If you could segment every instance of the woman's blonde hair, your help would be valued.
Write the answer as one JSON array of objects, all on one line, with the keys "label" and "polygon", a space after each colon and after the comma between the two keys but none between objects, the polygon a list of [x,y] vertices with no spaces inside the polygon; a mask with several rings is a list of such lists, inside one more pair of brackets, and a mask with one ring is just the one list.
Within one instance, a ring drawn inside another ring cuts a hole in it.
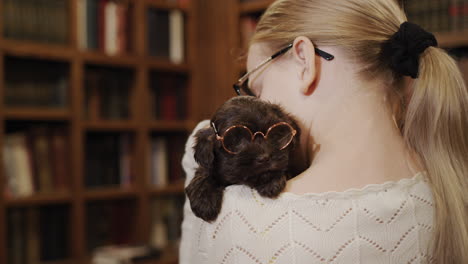
[{"label": "woman's blonde hair", "polygon": [[[382,45],[398,30],[400,25],[408,19],[395,0],[339,0],[335,1],[313,0],[277,0],[266,11],[259,22],[251,43],[265,43],[273,50],[292,42],[298,36],[306,36],[317,46],[335,46],[342,50],[361,66],[360,77],[368,79],[378,78],[390,84],[388,94],[396,106],[396,118],[408,148],[419,154],[424,164],[433,193],[435,204],[435,221],[433,231],[432,259],[437,263],[468,263],[468,190],[467,186],[468,166],[468,91],[456,62],[442,49],[435,47],[429,47],[420,55],[419,76],[408,87],[401,76],[395,74],[381,57]],[[409,87],[410,93],[405,92]]]}]

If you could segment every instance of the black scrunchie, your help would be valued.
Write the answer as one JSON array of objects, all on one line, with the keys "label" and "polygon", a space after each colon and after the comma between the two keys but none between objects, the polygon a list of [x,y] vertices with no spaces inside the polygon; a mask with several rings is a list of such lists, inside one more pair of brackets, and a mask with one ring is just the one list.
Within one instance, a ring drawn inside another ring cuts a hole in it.
[{"label": "black scrunchie", "polygon": [[426,31],[417,25],[409,22],[405,22],[400,25],[399,30],[387,41],[383,44],[382,53],[384,60],[388,62],[390,67],[397,73],[414,78],[418,78],[419,64],[419,56],[424,50],[430,46],[437,46],[438,44],[434,35]]}]

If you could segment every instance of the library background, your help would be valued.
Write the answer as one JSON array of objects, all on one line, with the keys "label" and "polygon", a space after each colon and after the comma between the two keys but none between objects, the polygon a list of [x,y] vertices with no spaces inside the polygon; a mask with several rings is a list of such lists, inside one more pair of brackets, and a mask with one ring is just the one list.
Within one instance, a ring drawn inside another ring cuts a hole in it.
[{"label": "library background", "polygon": [[[51,263],[58,264],[108,263],[111,258],[135,256],[133,263],[169,264],[178,262],[177,255],[184,199],[183,186],[184,175],[180,163],[186,138],[198,121],[207,118],[224,101],[234,95],[230,85],[245,71],[245,63],[240,58],[259,18],[272,0],[5,0],[0,0],[0,144],[2,150],[0,166],[0,263],[17,264]],[[402,1],[410,20],[435,33],[440,45],[452,53],[468,79],[468,0],[409,0]]]}]

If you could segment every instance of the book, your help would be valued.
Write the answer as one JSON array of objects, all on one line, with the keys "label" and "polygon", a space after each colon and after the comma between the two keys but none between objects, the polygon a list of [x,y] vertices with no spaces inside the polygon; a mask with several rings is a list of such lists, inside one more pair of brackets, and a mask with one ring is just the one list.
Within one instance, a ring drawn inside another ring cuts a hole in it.
[{"label": "book", "polygon": [[69,256],[68,244],[69,224],[68,210],[67,206],[59,205],[49,205],[47,206],[41,206],[39,213],[39,235],[41,243],[40,252],[40,262],[64,260]]},{"label": "book", "polygon": [[98,0],[86,0],[86,42],[87,44],[86,48],[90,50],[97,50],[98,48],[98,35],[99,37],[98,27],[99,23],[98,8],[99,3]]},{"label": "book", "polygon": [[52,108],[65,108],[68,104],[69,85],[68,76],[69,74],[67,65],[60,62],[52,62],[30,59],[7,57],[5,63],[5,94],[4,101],[7,106],[16,107],[29,107]]},{"label": "book", "polygon": [[19,208],[14,208],[7,211],[7,246],[9,254],[8,255],[8,264],[21,264],[25,263],[26,259],[26,255],[24,253],[24,249],[26,248],[26,244],[25,223],[25,209]]},{"label": "book", "polygon": [[151,140],[151,163],[152,167],[151,174],[151,180],[152,184],[158,187],[162,187],[167,186],[168,180],[168,151],[166,139],[163,137],[157,137]]},{"label": "book", "polygon": [[76,18],[77,16],[77,31],[79,47],[82,50],[86,50],[88,46],[88,36],[87,32],[88,28],[87,29],[88,13],[88,1],[86,0],[77,0],[77,8],[76,6],[77,13]]},{"label": "book", "polygon": [[68,28],[69,24],[68,7],[68,1],[56,0],[6,0],[4,3],[3,17],[4,29],[4,36],[8,39],[12,39],[32,41],[45,43],[64,44],[68,43]]},{"label": "book", "polygon": [[158,120],[165,120],[169,121],[186,119],[187,113],[187,81],[185,77],[177,74],[162,74],[156,73],[151,75],[150,86],[151,84],[151,105],[154,118]]},{"label": "book", "polygon": [[130,135],[129,134],[125,134],[120,137],[120,142],[119,146],[120,150],[119,154],[120,156],[120,184],[124,187],[130,187],[132,183],[133,179],[133,175],[132,171],[133,169],[132,165],[133,161],[133,148]]},{"label": "book", "polygon": [[24,197],[32,195],[34,193],[33,176],[29,151],[27,147],[26,135],[23,133],[8,134],[5,139],[5,144],[3,148],[5,170],[7,174],[6,176],[7,180],[7,186],[13,197]]},{"label": "book", "polygon": [[169,12],[165,10],[149,9],[147,14],[148,41],[149,55],[165,59],[169,59],[170,53],[169,40],[170,42],[169,21]]},{"label": "book", "polygon": [[169,22],[170,27],[169,32],[169,56],[172,63],[178,64],[183,63],[184,59],[184,18],[183,14],[181,10],[176,9],[170,11]]},{"label": "book", "polygon": [[40,243],[41,245],[39,227],[40,227],[39,222],[39,212],[37,208],[28,208],[26,212],[26,226],[25,230],[26,236],[26,252],[27,263],[36,263],[40,262]]},{"label": "book", "polygon": [[55,129],[50,132],[50,143],[51,155],[50,160],[52,173],[53,183],[53,189],[56,191],[63,191],[67,189],[68,183],[68,179],[70,174],[69,155],[69,149],[67,145],[67,139],[66,132],[62,129]]},{"label": "book", "polygon": [[114,1],[110,1],[105,4],[104,11],[105,20],[104,25],[105,25],[104,34],[104,50],[106,54],[111,55],[116,55],[118,52],[117,27],[118,23],[117,18],[117,5]]},{"label": "book", "polygon": [[30,131],[32,139],[32,150],[34,158],[34,163],[36,170],[38,181],[38,191],[41,192],[48,193],[52,192],[54,187],[53,180],[50,157],[51,156],[50,151],[51,151],[47,127],[35,127]]}]

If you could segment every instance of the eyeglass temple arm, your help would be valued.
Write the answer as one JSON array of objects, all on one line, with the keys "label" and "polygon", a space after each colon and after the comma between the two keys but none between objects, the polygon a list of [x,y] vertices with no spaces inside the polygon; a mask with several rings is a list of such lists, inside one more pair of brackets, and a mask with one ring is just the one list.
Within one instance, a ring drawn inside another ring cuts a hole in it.
[{"label": "eyeglass temple arm", "polygon": [[219,137],[218,132],[215,126],[214,122],[210,122],[211,126],[213,129],[216,135]]}]

